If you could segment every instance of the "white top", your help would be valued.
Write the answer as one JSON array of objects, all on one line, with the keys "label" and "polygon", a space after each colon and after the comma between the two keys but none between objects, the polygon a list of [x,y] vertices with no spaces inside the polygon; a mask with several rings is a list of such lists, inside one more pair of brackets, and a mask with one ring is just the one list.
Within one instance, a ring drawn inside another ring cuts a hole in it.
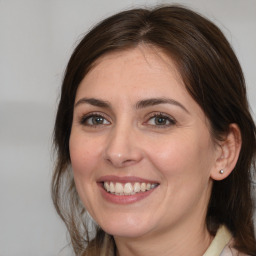
[{"label": "white top", "polygon": [[242,253],[233,248],[233,242],[232,235],[230,232],[225,226],[221,226],[218,230],[217,233],[212,242],[203,256],[249,256],[249,255]]},{"label": "white top", "polygon": [[233,255],[231,254],[223,254],[225,248],[231,240],[232,236],[228,229],[224,226],[221,226],[218,230],[213,240],[207,250],[203,255],[204,256],[220,256]]}]

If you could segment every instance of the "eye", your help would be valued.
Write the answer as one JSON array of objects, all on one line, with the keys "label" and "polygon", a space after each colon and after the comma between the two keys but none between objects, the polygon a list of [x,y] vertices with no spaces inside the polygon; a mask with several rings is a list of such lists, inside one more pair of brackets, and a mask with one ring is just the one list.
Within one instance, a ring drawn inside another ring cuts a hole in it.
[{"label": "eye", "polygon": [[103,115],[97,114],[89,114],[91,115],[86,115],[82,117],[80,123],[87,126],[96,126],[105,125],[109,125],[110,123]]},{"label": "eye", "polygon": [[160,126],[164,127],[169,126],[176,124],[176,121],[174,119],[167,115],[160,113],[155,113],[157,114],[153,114],[153,116],[149,118],[147,122],[146,123],[147,125],[156,126]]}]

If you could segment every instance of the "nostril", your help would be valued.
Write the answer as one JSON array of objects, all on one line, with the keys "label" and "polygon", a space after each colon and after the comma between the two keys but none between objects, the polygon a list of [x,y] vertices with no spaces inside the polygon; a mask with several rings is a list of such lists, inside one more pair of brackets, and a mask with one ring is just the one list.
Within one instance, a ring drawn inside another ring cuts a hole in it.
[{"label": "nostril", "polygon": [[131,160],[129,159],[122,162],[125,163],[123,164],[133,162],[135,160]]},{"label": "nostril", "polygon": [[130,159],[114,158],[108,158],[106,159],[107,163],[108,163],[114,166],[119,168],[120,167],[124,167],[129,165],[137,161],[132,160],[134,159]]}]

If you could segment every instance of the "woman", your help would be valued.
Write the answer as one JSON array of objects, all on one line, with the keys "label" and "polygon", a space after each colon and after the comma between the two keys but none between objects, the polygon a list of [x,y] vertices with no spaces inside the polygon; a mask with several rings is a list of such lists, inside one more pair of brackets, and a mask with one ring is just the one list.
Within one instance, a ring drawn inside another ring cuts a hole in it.
[{"label": "woman", "polygon": [[[254,163],[255,145],[255,125],[249,112],[243,75],[239,62],[226,39],[216,26],[195,12],[179,6],[167,6],[151,10],[136,9],[123,12],[106,19],[90,31],[75,49],[66,69],[56,121],[54,137],[58,155],[52,186],[53,201],[58,212],[68,228],[74,250],[77,255],[207,255],[256,255],[256,245],[252,219],[253,209],[250,193],[250,170]],[[96,229],[94,238],[92,226],[89,216],[93,218]]]}]

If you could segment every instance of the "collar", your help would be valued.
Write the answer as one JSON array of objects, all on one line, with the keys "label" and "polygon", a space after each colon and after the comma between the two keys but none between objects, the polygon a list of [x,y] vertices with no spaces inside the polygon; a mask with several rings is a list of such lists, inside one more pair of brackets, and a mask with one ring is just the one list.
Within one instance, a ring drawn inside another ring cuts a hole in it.
[{"label": "collar", "polygon": [[204,256],[219,256],[225,247],[229,242],[231,240],[232,236],[230,232],[226,227],[227,226],[221,225],[223,226],[220,226],[213,240],[207,250],[203,255]]}]

